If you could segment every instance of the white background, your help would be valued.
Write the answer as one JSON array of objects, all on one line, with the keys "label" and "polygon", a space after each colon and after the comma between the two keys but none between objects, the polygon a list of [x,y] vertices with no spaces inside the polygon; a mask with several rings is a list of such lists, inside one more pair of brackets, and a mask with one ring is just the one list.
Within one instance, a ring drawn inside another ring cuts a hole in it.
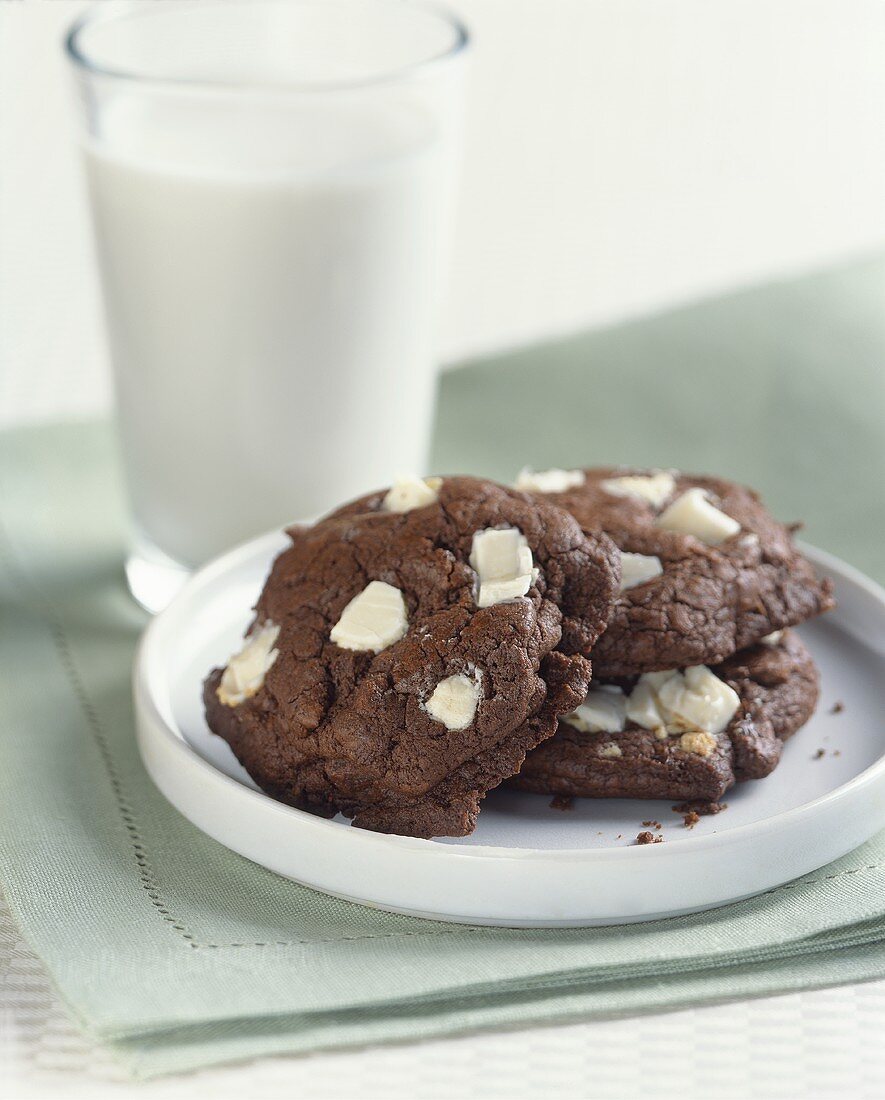
[{"label": "white background", "polygon": [[[885,5],[879,0],[458,0],[475,38],[462,203],[449,302],[440,336],[444,361],[614,319],[780,272],[820,264],[885,243]],[[0,0],[0,422],[105,408],[109,398],[100,316],[60,41],[64,26],[84,5],[78,0]]]},{"label": "white background", "polygon": [[[444,360],[620,318],[771,275],[826,263],[885,243],[885,4],[879,0],[462,0],[457,5],[476,33],[465,173],[451,294],[440,343]],[[301,1059],[281,1059],[149,1085],[138,1096],[520,1097],[567,1096],[876,1097],[885,1094],[885,982],[633,1020],[542,1029]],[[63,27],[83,5],[65,0],[0,0],[0,424],[91,413],[108,407],[109,391],[98,304],[59,42]],[[69,1024],[36,960],[0,914],[0,1096],[129,1096],[112,1063]]]}]

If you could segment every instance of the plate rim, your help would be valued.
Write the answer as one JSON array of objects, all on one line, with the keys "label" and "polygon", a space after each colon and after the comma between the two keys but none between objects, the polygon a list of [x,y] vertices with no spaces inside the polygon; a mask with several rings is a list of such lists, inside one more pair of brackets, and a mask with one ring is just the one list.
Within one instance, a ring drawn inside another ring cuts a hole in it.
[{"label": "plate rim", "polygon": [[[379,846],[387,850],[419,849],[435,859],[497,860],[506,859],[524,862],[568,862],[591,865],[619,859],[661,859],[656,846],[630,845],[606,848],[563,848],[509,847],[479,844],[464,845],[356,828],[348,823],[323,818],[281,802],[230,777],[199,754],[179,729],[171,727],[155,700],[148,678],[166,625],[179,606],[242,561],[284,545],[285,531],[273,530],[241,544],[210,561],[191,576],[168,606],[151,621],[139,642],[133,664],[132,683],[136,711],[146,710],[154,737],[158,730],[167,747],[208,779],[236,798],[247,796],[259,812],[276,815],[320,832],[349,830],[350,842],[367,847]],[[743,842],[749,835],[762,836],[801,823],[802,819],[853,797],[867,786],[885,778],[885,752],[877,760],[843,784],[803,804],[779,812],[763,819],[704,835],[675,837],[667,847],[669,853],[690,844],[694,852]],[[799,547],[817,569],[833,574],[861,589],[878,607],[885,621],[885,588],[853,566],[834,555],[801,541]],[[144,735],[142,723],[138,723],[139,748]]]}]

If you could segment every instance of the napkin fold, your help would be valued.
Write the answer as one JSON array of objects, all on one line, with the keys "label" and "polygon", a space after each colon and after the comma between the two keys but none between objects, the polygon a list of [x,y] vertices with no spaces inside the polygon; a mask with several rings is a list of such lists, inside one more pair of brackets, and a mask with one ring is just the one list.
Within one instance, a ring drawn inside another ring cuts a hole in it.
[{"label": "napkin fold", "polygon": [[[122,577],[124,518],[113,434],[106,423],[18,429],[0,437],[0,875],[12,912],[75,1017],[144,1076],[235,1058],[421,1037],[543,1021],[631,1013],[885,976],[885,835],[826,868],[753,899],[704,914],[618,928],[517,930],[463,927],[386,914],[314,893],[246,861],[201,834],[165,802],[145,775],[135,747],[129,681],[133,651],[146,619],[127,595]],[[720,471],[758,486],[779,515],[812,517],[806,537],[879,577],[885,576],[885,460],[880,417],[885,404],[885,261],[874,259],[837,271],[749,291],[632,324],[502,356],[452,372],[442,382],[434,468],[512,478],[520,467],[624,462]]]}]

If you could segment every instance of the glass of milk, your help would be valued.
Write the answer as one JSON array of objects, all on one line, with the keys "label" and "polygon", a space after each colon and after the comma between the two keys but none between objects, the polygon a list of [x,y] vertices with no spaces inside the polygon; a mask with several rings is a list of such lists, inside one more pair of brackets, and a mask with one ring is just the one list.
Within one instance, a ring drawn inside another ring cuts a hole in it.
[{"label": "glass of milk", "polygon": [[76,81],[133,527],[127,574],[134,596],[152,611],[165,604],[190,570],[239,541],[297,518],[309,517],[404,473],[424,472],[435,393],[434,329],[449,241],[467,31],[442,9],[392,0],[184,0],[120,4],[104,0],[73,27],[66,42]]}]

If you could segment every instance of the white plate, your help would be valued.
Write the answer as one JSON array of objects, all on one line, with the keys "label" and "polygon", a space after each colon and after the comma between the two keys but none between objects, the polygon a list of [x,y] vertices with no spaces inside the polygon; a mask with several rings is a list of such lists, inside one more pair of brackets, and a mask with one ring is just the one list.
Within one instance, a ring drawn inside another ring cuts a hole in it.
[{"label": "white plate", "polygon": [[[225,662],[240,642],[269,565],[286,540],[276,532],[239,547],[200,570],[146,632],[136,660],[134,684],[139,747],[147,769],[158,787],[179,811],[216,840],[256,862],[312,888],[383,909],[449,921],[517,926],[569,926],[622,923],[710,908],[763,891],[818,868],[856,847],[885,825],[885,592],[861,574],[824,553],[805,547],[813,563],[835,580],[839,609],[800,631],[822,670],[822,699],[816,715],[787,745],[780,766],[768,779],[742,784],[727,794],[728,810],[687,830],[668,802],[580,799],[569,813],[551,808],[547,797],[507,791],[492,792],[483,803],[476,832],[468,838],[429,841],[357,830],[342,819],[324,820],[276,802],[259,791],[222,740],[208,732],[201,708],[201,682],[209,669]],[[635,837],[649,818],[663,822],[664,844],[636,846]],[[837,700],[845,710],[830,713]]]}]

